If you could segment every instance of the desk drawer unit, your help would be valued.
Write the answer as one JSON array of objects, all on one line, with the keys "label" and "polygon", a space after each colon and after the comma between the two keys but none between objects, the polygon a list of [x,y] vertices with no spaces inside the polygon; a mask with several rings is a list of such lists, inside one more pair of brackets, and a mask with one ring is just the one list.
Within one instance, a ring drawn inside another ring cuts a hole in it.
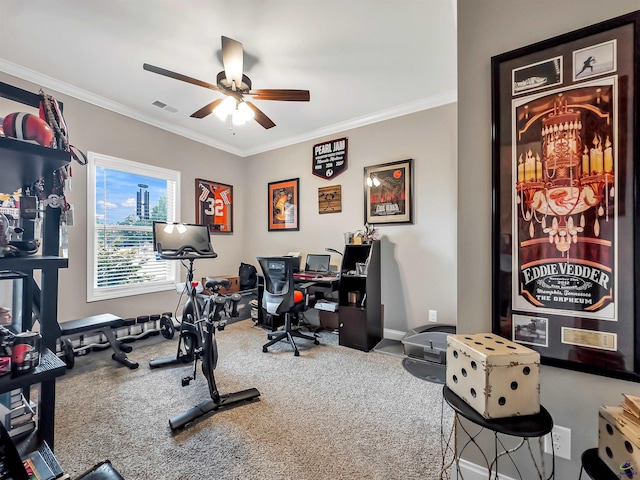
[{"label": "desk drawer unit", "polygon": [[539,372],[540,356],[538,352],[490,333],[468,335],[449,335],[447,339],[447,356],[446,385],[472,408],[486,418],[500,418],[513,416],[537,414],[540,410],[539,389]]},{"label": "desk drawer unit", "polygon": [[340,345],[364,351],[368,351],[372,349],[375,344],[370,344],[369,339],[369,335],[367,329],[367,321],[365,309],[360,307],[346,306],[340,306],[339,311],[339,343]]}]

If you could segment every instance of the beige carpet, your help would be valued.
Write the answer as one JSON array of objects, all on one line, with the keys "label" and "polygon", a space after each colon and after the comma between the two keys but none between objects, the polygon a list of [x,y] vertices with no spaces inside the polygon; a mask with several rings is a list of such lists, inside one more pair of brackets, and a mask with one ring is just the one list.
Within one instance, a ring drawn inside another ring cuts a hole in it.
[{"label": "beige carpet", "polygon": [[138,370],[129,370],[111,360],[109,351],[95,352],[76,359],[76,366],[57,382],[55,453],[66,472],[76,475],[103,458],[109,458],[126,479],[254,479],[258,480],[383,479],[440,479],[444,447],[451,429],[452,411],[442,400],[442,386],[418,379],[404,370],[399,357],[373,352],[367,353],[339,346],[336,334],[322,331],[319,346],[299,340],[300,357],[295,357],[287,344],[281,342],[268,353],[263,353],[261,346],[266,340],[266,332],[247,320],[230,325],[216,336],[220,355],[216,375],[219,390],[224,393],[255,387],[262,393],[259,400],[210,414],[179,433],[172,433],[167,420],[207,399],[208,391],[200,370],[196,381],[186,387],[180,387],[180,379],[190,373],[191,365],[150,370],[148,364],[149,359],[176,355],[177,335],[172,341],[157,337],[133,343],[134,350],[128,357],[141,363]]}]

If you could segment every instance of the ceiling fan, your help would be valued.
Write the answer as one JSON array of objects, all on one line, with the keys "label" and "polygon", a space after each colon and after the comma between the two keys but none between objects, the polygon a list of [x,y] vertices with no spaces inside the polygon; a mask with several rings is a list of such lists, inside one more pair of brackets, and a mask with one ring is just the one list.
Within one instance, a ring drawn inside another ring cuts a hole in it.
[{"label": "ceiling fan", "polygon": [[283,89],[252,89],[252,82],[243,72],[243,47],[241,43],[222,35],[222,58],[224,70],[217,74],[216,85],[145,63],[142,68],[148,71],[223,93],[226,97],[217,99],[198,110],[191,115],[192,118],[203,118],[213,113],[223,120],[230,114],[234,124],[241,124],[252,117],[266,129],[274,127],[275,123],[249,100],[306,101],[310,101],[310,94],[308,90]]}]

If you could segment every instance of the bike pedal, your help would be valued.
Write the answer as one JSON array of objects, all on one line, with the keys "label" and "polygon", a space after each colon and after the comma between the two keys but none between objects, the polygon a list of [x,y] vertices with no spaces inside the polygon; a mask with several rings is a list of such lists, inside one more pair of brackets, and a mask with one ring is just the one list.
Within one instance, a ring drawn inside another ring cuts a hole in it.
[{"label": "bike pedal", "polygon": [[193,378],[191,377],[183,377],[181,383],[183,387],[186,386],[188,386]]}]

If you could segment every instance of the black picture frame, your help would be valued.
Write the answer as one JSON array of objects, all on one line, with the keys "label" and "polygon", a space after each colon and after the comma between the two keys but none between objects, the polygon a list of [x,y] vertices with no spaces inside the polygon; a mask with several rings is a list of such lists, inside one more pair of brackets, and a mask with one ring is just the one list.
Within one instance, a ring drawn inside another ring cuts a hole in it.
[{"label": "black picture frame", "polygon": [[640,303],[639,272],[640,224],[637,220],[636,198],[640,182],[638,166],[638,123],[640,75],[640,11],[638,11],[492,57],[492,332],[539,351],[543,364],[640,382]]},{"label": "black picture frame", "polygon": [[413,158],[399,161],[364,167],[364,223],[372,225],[377,224],[413,224],[413,175]]},{"label": "black picture frame", "polygon": [[195,181],[195,195],[196,223],[207,225],[211,234],[226,233],[233,233],[233,218],[234,208],[233,186],[227,184],[196,178]]},{"label": "black picture frame", "polygon": [[268,218],[268,231],[299,231],[300,227],[300,221],[299,178],[292,178],[268,183],[268,203],[269,207]]}]

